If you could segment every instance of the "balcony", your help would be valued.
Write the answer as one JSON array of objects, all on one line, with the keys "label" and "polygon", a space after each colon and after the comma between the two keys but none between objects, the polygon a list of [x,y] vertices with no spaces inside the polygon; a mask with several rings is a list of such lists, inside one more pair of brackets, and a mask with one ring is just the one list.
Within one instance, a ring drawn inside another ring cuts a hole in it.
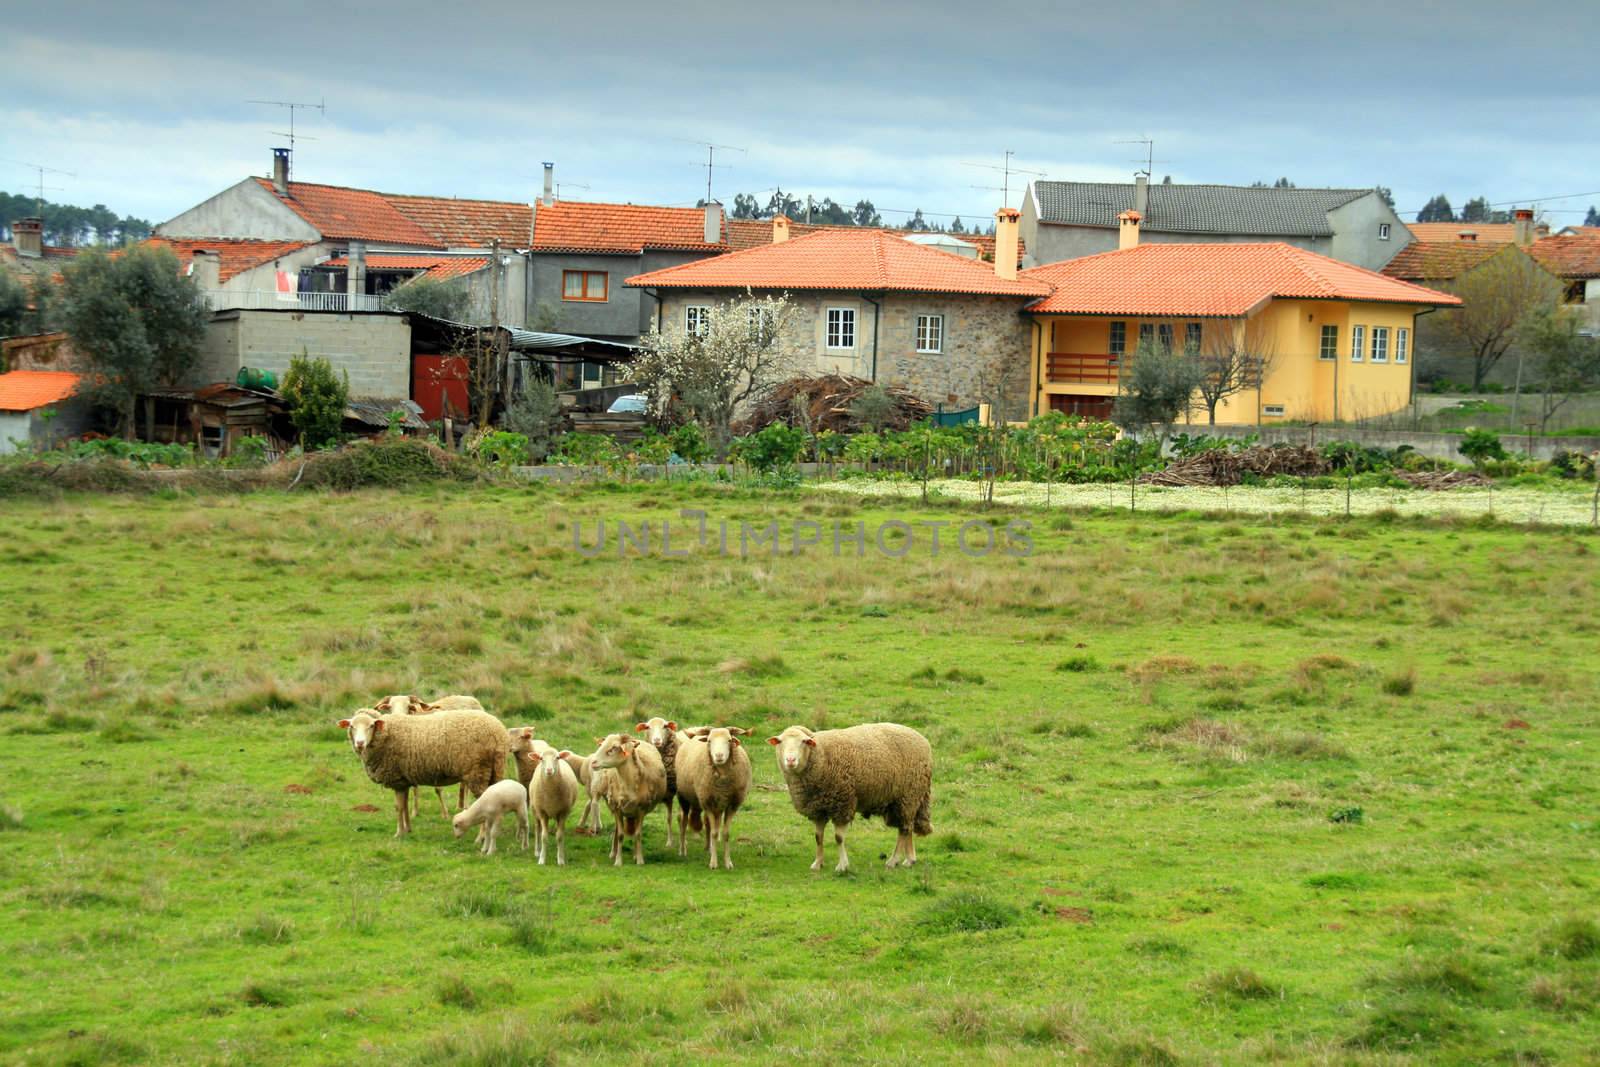
[{"label": "balcony", "polygon": [[1047,382],[1053,384],[1101,384],[1114,385],[1117,381],[1118,357],[1102,354],[1086,354],[1051,352],[1047,354],[1046,373]]},{"label": "balcony", "polygon": [[213,310],[253,309],[292,310],[323,312],[380,311],[380,296],[331,292],[308,292],[286,293],[265,291],[205,290],[205,295]]}]

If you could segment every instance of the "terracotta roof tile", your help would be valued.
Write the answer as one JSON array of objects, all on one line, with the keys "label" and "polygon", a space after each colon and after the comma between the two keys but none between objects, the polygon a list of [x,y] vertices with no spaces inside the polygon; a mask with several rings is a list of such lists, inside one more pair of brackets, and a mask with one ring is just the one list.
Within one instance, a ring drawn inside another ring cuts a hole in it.
[{"label": "terracotta roof tile", "polygon": [[[1425,223],[1406,223],[1406,228],[1414,235],[1417,241],[1431,243],[1461,243],[1460,232],[1471,231],[1477,234],[1476,243],[1512,243],[1515,239],[1515,223],[1431,222]],[[1535,233],[1540,236],[1548,232],[1548,225],[1542,225]]]},{"label": "terracotta roof tile", "polygon": [[257,182],[327,238],[385,242],[433,248],[445,248],[446,243],[428,232],[401,211],[383,194],[367,190],[300,182],[289,182],[288,195],[277,193],[270,179],[257,177]]},{"label": "terracotta roof tile", "polygon": [[1460,240],[1452,242],[1437,242],[1417,241],[1403,248],[1383,269],[1382,273],[1387,276],[1412,281],[1442,281],[1452,279],[1473,268],[1507,247],[1506,243],[1465,242]]},{"label": "terracotta roof tile", "polygon": [[[726,220],[728,245],[731,251],[743,251],[772,243],[772,220],[731,219]],[[992,262],[995,254],[995,236],[983,234],[963,233],[947,235],[973,245],[978,249],[980,258]],[[790,239],[828,230],[860,231],[860,227],[797,223],[790,220]],[[889,235],[904,237],[910,232],[883,227],[876,228]],[[1019,239],[1019,261],[1025,244]]]},{"label": "terracotta roof tile", "polygon": [[1244,244],[1154,243],[1024,270],[1020,277],[1054,286],[1054,292],[1028,309],[1040,313],[1220,317],[1241,317],[1270,298],[1327,299],[1429,305],[1457,305],[1460,299],[1281,243]]},{"label": "terracotta roof tile", "polygon": [[1535,241],[1528,249],[1529,254],[1550,272],[1567,279],[1600,277],[1600,233],[1589,235],[1554,236]]},{"label": "terracotta roof tile", "polygon": [[991,265],[903,240],[877,229],[831,228],[809,235],[627,278],[629,286],[667,288],[724,288],[777,290],[898,291],[965,293],[979,295],[1042,296],[1050,290],[1039,280],[998,278]]},{"label": "terracotta roof tile", "polygon": [[728,250],[726,235],[715,244],[704,241],[704,209],[591,203],[558,200],[549,206],[539,204],[534,213],[533,250],[537,252],[586,252],[640,254],[644,249],[718,252]]},{"label": "terracotta roof tile", "polygon": [[[489,257],[459,256],[439,256],[424,254],[369,254],[365,257],[368,268],[387,269],[406,269],[423,271],[427,277],[443,280],[467,275],[486,268],[489,262]],[[326,261],[321,265],[329,267],[348,267],[348,257],[336,257]]]},{"label": "terracotta roof tile", "polygon": [[18,370],[0,374],[0,410],[16,412],[30,411],[49,406],[67,399],[76,392],[80,379],[78,374],[66,372]]},{"label": "terracotta roof tile", "polygon": [[191,262],[196,252],[213,252],[219,255],[219,281],[225,282],[246,270],[256,267],[308,246],[309,242],[222,239],[152,237],[141,243],[151,246],[171,248],[184,266]]},{"label": "terracotta roof tile", "polygon": [[529,243],[533,209],[526,203],[384,194],[385,198],[400,212],[441,243],[454,248],[488,248],[493,239],[498,238],[504,249],[526,248]]}]

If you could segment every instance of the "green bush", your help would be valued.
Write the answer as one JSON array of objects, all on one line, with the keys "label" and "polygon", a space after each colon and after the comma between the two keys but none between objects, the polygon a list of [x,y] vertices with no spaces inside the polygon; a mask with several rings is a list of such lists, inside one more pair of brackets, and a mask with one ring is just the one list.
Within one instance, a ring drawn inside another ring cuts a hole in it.
[{"label": "green bush", "polygon": [[614,439],[606,435],[574,432],[563,436],[555,453],[556,460],[562,464],[578,466],[602,466],[612,470],[621,462],[622,457]]},{"label": "green bush", "polygon": [[1475,465],[1481,467],[1488,460],[1506,460],[1508,456],[1497,433],[1488,430],[1470,428],[1465,431],[1457,450]]},{"label": "green bush", "polygon": [[478,437],[474,446],[474,452],[481,461],[504,469],[527,463],[529,459],[529,439],[525,434],[506,431],[490,431]]},{"label": "green bush", "polygon": [[672,430],[668,436],[674,453],[686,463],[699,464],[707,462],[711,458],[712,450],[699,423],[687,422]]},{"label": "green bush", "polygon": [[767,474],[793,467],[802,453],[807,442],[803,431],[779,422],[774,422],[757,432],[738,440],[740,458],[761,473]]},{"label": "green bush", "polygon": [[301,356],[293,358],[282,384],[281,392],[288,405],[291,422],[300,433],[302,446],[308,450],[322,448],[338,443],[349,394],[348,373],[336,375],[328,360],[321,358],[311,359],[303,352]]},{"label": "green bush", "polygon": [[357,442],[336,451],[318,453],[306,459],[301,481],[303,485],[341,490],[348,490],[370,486],[397,487],[442,479],[470,481],[479,477],[480,469],[472,460],[446,452],[430,442],[407,438],[380,438],[374,440]]}]

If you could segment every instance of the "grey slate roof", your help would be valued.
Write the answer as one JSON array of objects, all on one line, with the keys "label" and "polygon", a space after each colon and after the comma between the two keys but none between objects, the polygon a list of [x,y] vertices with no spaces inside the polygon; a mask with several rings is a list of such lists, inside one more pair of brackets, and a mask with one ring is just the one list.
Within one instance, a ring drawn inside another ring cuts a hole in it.
[{"label": "grey slate roof", "polygon": [[[1326,213],[1372,192],[1367,189],[1321,189],[1162,184],[1151,183],[1143,229],[1159,232],[1276,237],[1281,236],[1330,236],[1333,232]],[[1032,185],[1040,222],[1117,229],[1119,213],[1134,208],[1134,184],[1040,181]]]}]

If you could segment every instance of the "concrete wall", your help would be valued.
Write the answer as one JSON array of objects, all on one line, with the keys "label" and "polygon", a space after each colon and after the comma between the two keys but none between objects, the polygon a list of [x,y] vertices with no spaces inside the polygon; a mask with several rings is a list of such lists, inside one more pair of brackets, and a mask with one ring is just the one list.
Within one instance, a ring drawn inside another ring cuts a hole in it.
[{"label": "concrete wall", "polygon": [[292,358],[304,354],[328,359],[336,371],[348,372],[351,395],[406,399],[411,393],[410,354],[410,327],[404,315],[393,313],[332,313],[242,310],[218,313],[209,325],[200,363],[184,384],[190,387],[232,380],[243,366],[273,371],[281,380]]},{"label": "concrete wall", "polygon": [[[656,320],[656,301],[648,291],[625,286],[628,277],[706,258],[701,253],[648,251],[642,255],[600,255],[532,252],[529,256],[526,322],[531,326],[538,324],[547,311],[555,314],[554,331],[604,339],[631,341],[650,330]],[[603,302],[563,300],[563,272],[572,270],[597,271],[608,273],[608,298]]]},{"label": "concrete wall", "polygon": [[[1261,444],[1306,444],[1318,446],[1335,441],[1348,441],[1372,447],[1392,449],[1407,444],[1425,456],[1457,462],[1466,462],[1457,449],[1463,437],[1459,434],[1346,428],[1321,428],[1281,426],[1219,426],[1214,428],[1202,428],[1206,433],[1237,439],[1259,432]],[[1537,460],[1548,460],[1557,452],[1572,451],[1590,453],[1600,450],[1600,437],[1533,437],[1507,434],[1500,437],[1507,451],[1528,455]]]},{"label": "concrete wall", "polygon": [[[1415,241],[1395,212],[1375,192],[1330,211],[1329,220],[1334,232],[1330,255],[1334,258],[1377,272],[1388,264],[1401,249]],[[1380,225],[1389,225],[1389,239],[1379,239]]]},{"label": "concrete wall", "polygon": [[[22,448],[46,448],[78,436],[93,428],[92,409],[86,400],[69,398],[48,408],[29,412],[0,412],[0,455],[12,454]],[[48,419],[39,417],[44,410],[54,411],[54,416]]]},{"label": "concrete wall", "polygon": [[30,441],[32,434],[32,415],[28,412],[8,412],[0,411],[0,455],[9,455],[19,450],[19,446]]},{"label": "concrete wall", "polygon": [[224,237],[246,239],[316,241],[322,235],[253,179],[246,179],[156,227],[156,234],[171,237]]}]

